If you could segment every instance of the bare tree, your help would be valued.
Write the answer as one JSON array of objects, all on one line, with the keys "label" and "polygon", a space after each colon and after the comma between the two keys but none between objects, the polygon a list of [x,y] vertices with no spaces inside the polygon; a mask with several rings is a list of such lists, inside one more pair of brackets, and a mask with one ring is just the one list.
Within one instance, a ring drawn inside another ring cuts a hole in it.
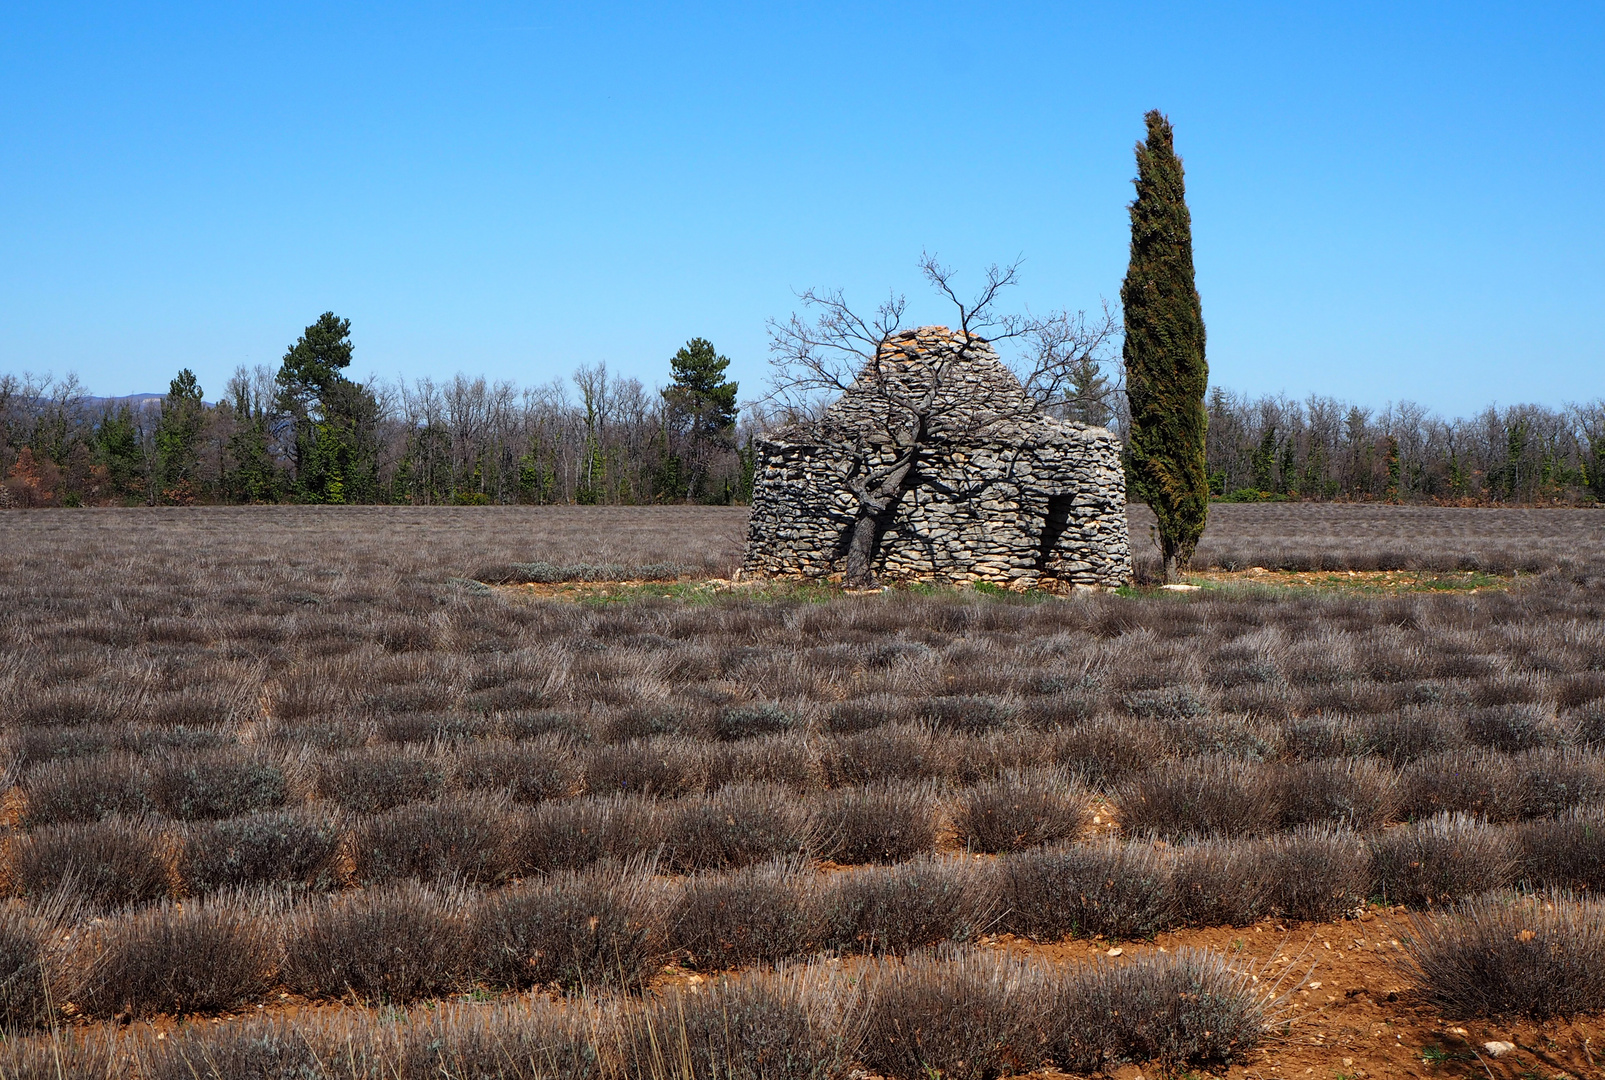
[{"label": "bare tree", "polygon": [[1091,317],[1083,310],[1072,314],[1063,310],[1031,322],[1026,335],[1033,348],[1021,380],[1027,393],[1051,416],[1098,426],[1108,426],[1116,413],[1118,399],[1124,391],[1120,379],[1106,376],[1105,367],[1117,353],[1122,328],[1119,320],[1105,300],[1099,313]]},{"label": "bare tree", "polygon": [[[912,484],[923,451],[955,412],[962,411],[965,426],[981,429],[1011,417],[1003,413],[977,413],[978,403],[961,392],[956,379],[978,348],[1013,339],[1027,339],[1034,347],[1026,363],[1024,408],[1061,407],[1077,377],[1116,333],[1106,309],[1103,321],[1057,313],[1041,319],[1000,310],[1000,295],[1017,283],[1019,262],[987,268],[981,288],[968,300],[957,293],[952,271],[927,253],[919,265],[925,280],[953,307],[955,350],[930,352],[900,349],[894,340],[902,329],[907,300],[894,292],[868,317],[853,310],[840,291],[805,290],[798,298],[818,313],[812,321],[794,312],[788,321],[769,320],[772,392],[758,403],[818,426],[820,436],[853,448],[845,457],[841,481],[857,502],[847,546],[844,584],[861,587],[873,584],[872,558],[889,512]],[[825,406],[851,389],[870,407],[834,417]]]},{"label": "bare tree", "polygon": [[583,503],[606,503],[608,482],[606,450],[608,430],[612,417],[614,383],[609,380],[606,362],[579,365],[571,378],[580,392],[583,404],[584,429],[582,458],[577,462],[578,472],[575,482],[576,501]]}]

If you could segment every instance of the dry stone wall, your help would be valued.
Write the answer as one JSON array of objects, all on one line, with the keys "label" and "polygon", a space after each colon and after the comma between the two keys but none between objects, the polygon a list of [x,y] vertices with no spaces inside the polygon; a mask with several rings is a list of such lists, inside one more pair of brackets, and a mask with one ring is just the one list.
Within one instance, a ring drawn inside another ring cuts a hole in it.
[{"label": "dry stone wall", "polygon": [[[965,396],[967,410],[947,409],[924,441],[902,494],[887,511],[874,565],[877,577],[904,580],[988,581],[1020,588],[1053,582],[1106,587],[1126,583],[1132,576],[1119,442],[1105,429],[1056,420],[1038,412],[989,346],[959,342],[944,328],[920,328],[900,341],[910,359],[925,361],[934,350],[962,348],[964,367],[944,372],[944,385]],[[848,476],[889,470],[901,451],[895,439],[865,434],[895,428],[877,408],[884,396],[849,391],[817,424],[788,431],[760,444],[744,573],[828,578],[840,572],[859,505]]]}]

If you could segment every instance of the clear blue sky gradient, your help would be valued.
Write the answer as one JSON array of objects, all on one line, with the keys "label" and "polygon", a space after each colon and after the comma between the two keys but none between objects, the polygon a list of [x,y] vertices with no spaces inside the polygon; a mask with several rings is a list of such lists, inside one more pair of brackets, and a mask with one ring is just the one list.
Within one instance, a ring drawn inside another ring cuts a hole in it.
[{"label": "clear blue sky gradient", "polygon": [[1497,401],[1559,404],[1605,395],[1605,131],[1605,4],[1349,4],[797,4],[652,6],[443,4],[6,5],[0,23],[0,371],[75,372],[99,394],[162,390],[178,367],[193,367],[211,399],[236,364],[276,363],[304,325],[329,308],[353,320],[357,374],[448,377],[459,371],[535,384],[597,360],[656,384],[684,339],[705,335],[732,358],[746,398],[767,378],[765,318],[789,314],[799,288],[840,286],[867,308],[893,288],[909,293],[916,321],[947,321],[915,270],[927,249],[974,281],[986,263],[1025,258],[1015,302],[1038,310],[1115,301],[1126,263],[1132,151],[1148,107],[1168,112],[1186,165],[1213,383],[1242,391],[1333,394],[1374,405],[1410,398],[1451,416]]}]

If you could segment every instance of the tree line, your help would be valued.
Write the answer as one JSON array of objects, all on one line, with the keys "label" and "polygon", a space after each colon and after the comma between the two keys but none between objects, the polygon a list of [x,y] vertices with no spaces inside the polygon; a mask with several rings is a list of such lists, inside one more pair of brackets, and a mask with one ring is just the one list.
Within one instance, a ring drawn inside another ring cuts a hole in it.
[{"label": "tree line", "polygon": [[[570,378],[530,387],[466,377],[342,385],[314,367],[288,400],[275,370],[239,368],[212,404],[191,373],[180,372],[164,397],[142,401],[94,399],[76,380],[0,376],[0,502],[16,506],[288,502],[438,504],[744,502],[751,488],[752,443],[768,425],[751,409],[737,420],[736,384],[723,379],[722,356],[700,338],[676,353],[666,390],[654,391],[599,364],[580,367]],[[1228,500],[1311,499],[1497,504],[1605,503],[1605,400],[1557,409],[1531,404],[1488,408],[1469,418],[1445,418],[1411,402],[1376,409],[1327,397],[1250,396],[1215,387],[1209,391],[1206,463],[1211,494]],[[1057,412],[1127,434],[1130,424],[1125,395],[1095,370]]]},{"label": "tree line", "polygon": [[[570,379],[529,387],[478,378],[359,383],[346,376],[353,354],[349,321],[326,311],[289,347],[278,369],[240,367],[211,405],[191,370],[178,372],[164,397],[136,401],[91,399],[79,382],[0,375],[0,506],[303,502],[431,504],[746,502],[752,489],[756,439],[775,424],[812,416],[852,384],[879,398],[888,413],[877,446],[898,448],[878,473],[865,446],[845,484],[860,502],[854,529],[870,550],[890,506],[914,480],[914,466],[940,412],[958,400],[942,384],[960,372],[930,369],[919,394],[888,374],[881,357],[904,315],[904,299],[895,295],[869,316],[854,312],[840,292],[809,290],[800,297],[818,316],[770,322],[773,391],[741,415],[727,360],[706,339],[692,339],[670,359],[669,384],[654,391],[599,364],[579,366]],[[975,300],[960,299],[948,270],[928,255],[921,272],[954,309],[960,337],[1025,346],[1014,366],[1034,407],[1063,418],[1111,427],[1124,442],[1128,493],[1155,510],[1169,581],[1184,569],[1207,519],[1209,498],[1255,500],[1281,498],[1536,504],[1605,502],[1605,399],[1557,410],[1536,405],[1490,407],[1471,419],[1443,419],[1410,402],[1377,410],[1316,395],[1302,402],[1210,389],[1183,168],[1169,120],[1157,110],[1145,114],[1147,140],[1137,144],[1130,263],[1121,289],[1122,319],[1061,311],[1039,318],[995,308],[999,295],[1015,284],[1017,265],[991,268]]]},{"label": "tree line", "polygon": [[[1534,404],[1490,405],[1471,417],[1447,418],[1411,401],[1375,408],[1316,394],[1298,402],[1283,395],[1254,396],[1212,386],[1204,399],[1207,416],[1204,463],[1211,500],[1239,502],[1290,500],[1403,502],[1478,505],[1605,504],[1605,399],[1555,408]],[[1126,395],[1109,390],[1109,380],[1100,378],[1096,392],[1070,413],[1070,418],[1108,427],[1124,436],[1131,428]],[[1128,489],[1136,499],[1136,485],[1128,476]]]},{"label": "tree line", "polygon": [[290,347],[279,367],[239,368],[212,403],[190,370],[181,371],[159,399],[93,399],[77,379],[0,375],[0,506],[183,505],[199,503],[634,504],[665,502],[743,502],[751,488],[753,425],[738,423],[737,384],[725,378],[728,361],[705,339],[690,340],[670,360],[668,386],[650,391],[638,379],[621,377],[601,363],[581,366],[570,378],[530,387],[459,375],[448,381],[353,381],[345,373],[353,358],[349,321],[326,312]]},{"label": "tree line", "polygon": [[1209,428],[1206,458],[1212,494],[1238,500],[1286,498],[1527,504],[1605,502],[1605,399],[1559,409],[1529,404],[1487,408],[1470,418],[1445,419],[1410,401],[1376,410],[1315,395],[1302,402],[1275,395],[1253,398],[1213,388],[1208,397]]}]

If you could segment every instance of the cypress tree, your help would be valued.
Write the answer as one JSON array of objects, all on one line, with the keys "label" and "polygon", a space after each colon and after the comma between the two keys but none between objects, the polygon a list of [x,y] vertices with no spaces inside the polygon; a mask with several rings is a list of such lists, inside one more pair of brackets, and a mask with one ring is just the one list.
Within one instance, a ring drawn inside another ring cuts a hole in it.
[{"label": "cypress tree", "polygon": [[1132,232],[1128,272],[1121,288],[1126,333],[1123,352],[1131,417],[1128,446],[1137,492],[1154,511],[1167,582],[1175,582],[1186,567],[1207,521],[1209,491],[1205,460],[1207,364],[1200,300],[1195,287],[1189,212],[1186,205],[1182,162],[1174,152],[1172,126],[1156,109],[1146,113],[1147,141],[1136,146],[1136,197],[1129,207]]}]

